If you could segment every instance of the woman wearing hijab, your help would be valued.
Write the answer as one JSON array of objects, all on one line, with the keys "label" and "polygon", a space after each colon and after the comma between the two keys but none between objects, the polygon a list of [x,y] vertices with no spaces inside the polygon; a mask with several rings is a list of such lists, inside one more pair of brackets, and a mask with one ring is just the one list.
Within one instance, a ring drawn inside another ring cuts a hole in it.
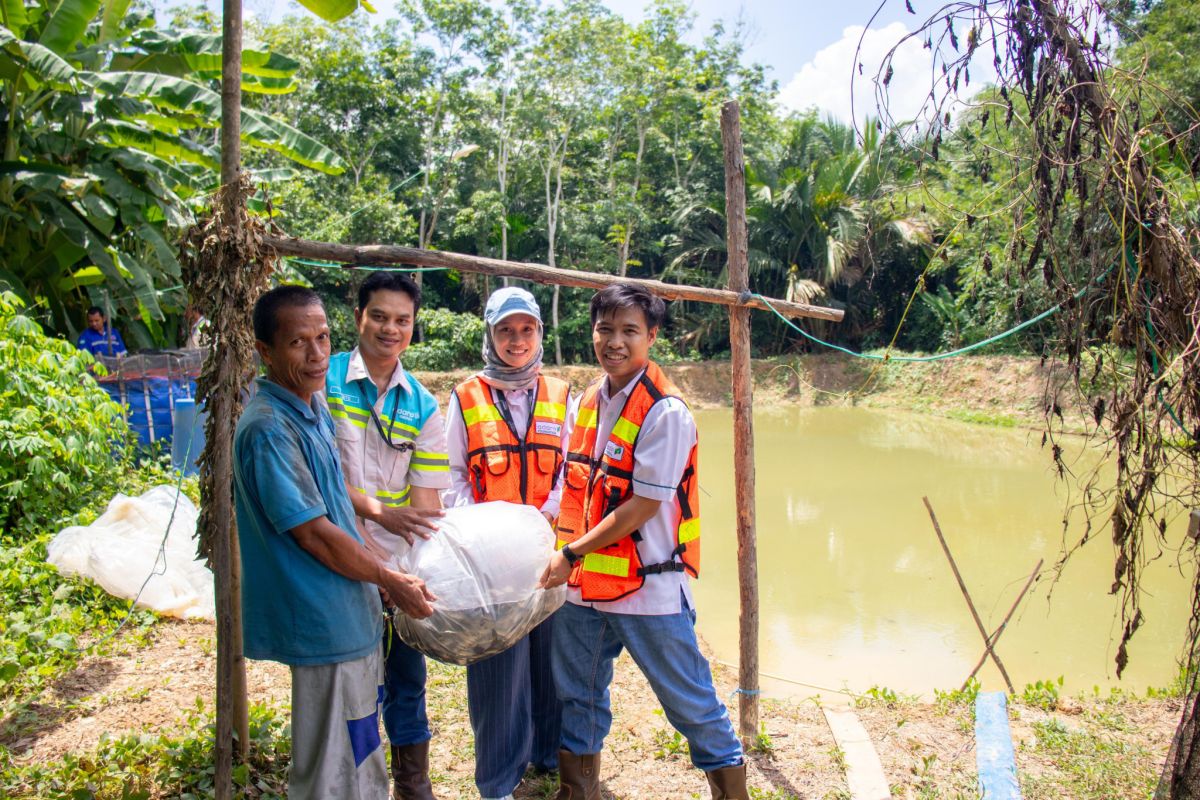
[{"label": "woman wearing hijab", "polygon": [[[562,466],[569,441],[565,421],[569,390],[566,382],[541,375],[543,324],[535,298],[522,288],[506,287],[493,293],[485,306],[484,368],[454,389],[445,418],[452,484],[443,501],[447,507],[499,500],[536,506],[551,523],[558,514]],[[468,707],[475,738],[476,784],[483,799],[509,800],[530,764],[535,771],[548,772],[557,769],[561,714],[551,674],[550,659],[553,615],[509,650],[467,667]]]}]

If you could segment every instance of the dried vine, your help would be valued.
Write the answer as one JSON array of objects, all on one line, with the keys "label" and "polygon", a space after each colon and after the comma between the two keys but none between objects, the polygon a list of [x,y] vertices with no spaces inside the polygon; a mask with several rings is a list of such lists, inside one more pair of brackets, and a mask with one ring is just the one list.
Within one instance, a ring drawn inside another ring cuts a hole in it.
[{"label": "dried vine", "polygon": [[[1115,658],[1118,677],[1129,662],[1128,644],[1145,619],[1141,606],[1144,566],[1171,550],[1197,564],[1196,542],[1169,540],[1167,525],[1200,505],[1200,232],[1173,189],[1181,184],[1194,192],[1200,157],[1194,150],[1200,124],[1159,87],[1112,61],[1107,44],[1118,23],[1099,0],[1008,0],[948,3],[911,34],[933,53],[934,80],[920,117],[905,134],[908,141],[922,143],[923,157],[935,161],[957,124],[1024,127],[1012,151],[1002,153],[1013,197],[998,216],[1011,221],[1012,239],[1005,268],[1020,287],[1041,281],[1047,294],[1064,305],[1053,344],[1089,407],[1088,440],[1117,470],[1113,479],[1096,467],[1083,476],[1080,500],[1084,532],[1066,545],[1061,563],[1106,527],[1116,550],[1111,592],[1120,597],[1122,631]],[[1188,704],[1164,774],[1160,797],[1200,797],[1200,705],[1196,677],[1200,661],[1200,584],[1195,584],[1186,653]],[[1045,437],[1061,476],[1071,472],[1056,436],[1062,431],[1063,410],[1058,399],[1047,401]],[[997,91],[976,102],[972,113],[960,111],[972,70],[994,72]],[[894,71],[891,62],[901,43],[885,59],[875,79],[881,112],[888,123],[887,88]],[[977,221],[967,209],[958,209],[959,221],[968,226]]]},{"label": "dried vine", "polygon": [[[203,500],[198,521],[200,555],[211,561],[216,521],[212,515],[222,508],[231,508],[232,474],[218,474],[213,463],[232,464],[231,439],[219,436],[217,428],[222,416],[228,420],[227,430],[231,431],[242,411],[242,394],[254,370],[254,339],[251,322],[254,303],[266,289],[277,258],[262,246],[262,237],[271,224],[246,212],[246,199],[253,191],[249,178],[244,175],[240,183],[228,185],[212,197],[212,212],[188,230],[181,246],[183,277],[191,303],[209,319],[210,354],[205,360],[198,383],[198,398],[210,408],[205,431],[208,445],[200,461],[199,481]],[[219,496],[230,498],[224,505],[210,501]]]}]

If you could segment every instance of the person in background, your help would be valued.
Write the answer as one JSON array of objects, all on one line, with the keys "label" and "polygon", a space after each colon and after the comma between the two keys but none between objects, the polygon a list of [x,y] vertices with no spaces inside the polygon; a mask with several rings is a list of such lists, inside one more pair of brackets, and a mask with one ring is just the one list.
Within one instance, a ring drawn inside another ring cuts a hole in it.
[{"label": "person in background", "polygon": [[196,349],[208,346],[209,341],[208,326],[208,321],[204,314],[195,306],[188,306],[184,315],[188,330],[188,334],[184,347],[188,349]]},{"label": "person in background", "polygon": [[119,332],[110,326],[101,308],[97,306],[93,306],[88,309],[86,317],[87,326],[78,337],[76,345],[78,349],[89,352],[94,356],[119,356],[127,354],[127,348]]},{"label": "person in background", "polygon": [[263,294],[253,310],[255,345],[266,371],[238,424],[234,439],[234,496],[241,558],[244,649],[246,658],[274,660],[290,666],[292,678],[291,763],[288,792],[290,800],[381,800],[388,793],[388,776],[379,733],[379,701],[383,671],[381,594],[414,618],[429,617],[434,598],[422,581],[389,567],[384,553],[372,550],[357,529],[334,441],[334,426],[321,395],[329,362],[330,334],[320,297],[305,287],[283,286]]},{"label": "person in background", "polygon": [[[363,534],[393,554],[402,556],[415,537],[428,538],[441,514],[440,492],[450,485],[442,418],[435,399],[402,365],[400,359],[411,340],[421,297],[419,287],[409,278],[397,272],[380,271],[371,273],[360,286],[354,315],[358,334],[357,346],[351,351],[333,355],[325,382],[326,400],[336,428],[342,470]],[[431,733],[426,712],[426,667],[424,656],[403,642],[389,624],[385,637],[386,665],[382,712],[392,760],[393,795],[396,800],[430,800],[434,797],[428,768]]]},{"label": "person in background", "polygon": [[594,352],[605,374],[589,386],[568,414],[571,438],[557,531],[560,544],[541,578],[546,589],[568,582],[568,600],[557,613],[553,652],[553,673],[563,709],[559,800],[600,800],[600,752],[612,721],[609,692],[615,658],[626,648],[652,687],[670,723],[687,738],[692,764],[706,773],[713,799],[749,800],[743,752],[723,703],[716,695],[709,664],[701,654],[694,628],[696,615],[688,578],[697,576],[700,556],[696,424],[678,389],[648,356],[666,312],[663,301],[640,286],[618,283],[596,293],[590,307]]},{"label": "person in background", "polygon": [[[452,484],[444,499],[447,506],[455,506],[498,500],[535,506],[552,524],[558,512],[567,433],[565,418],[570,386],[564,381],[541,375],[543,325],[536,299],[525,289],[507,286],[493,293],[485,306],[484,369],[456,387],[450,399],[445,421]],[[475,781],[481,797],[510,799],[530,763],[537,772],[557,770],[561,707],[556,698],[550,664],[554,619],[553,615],[508,650],[467,667],[468,708],[475,739]]]}]

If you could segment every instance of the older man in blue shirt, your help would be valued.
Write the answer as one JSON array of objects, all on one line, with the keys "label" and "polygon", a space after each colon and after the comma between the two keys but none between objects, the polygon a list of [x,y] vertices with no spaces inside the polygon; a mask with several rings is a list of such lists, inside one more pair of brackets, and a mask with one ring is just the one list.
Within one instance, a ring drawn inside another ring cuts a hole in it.
[{"label": "older man in blue shirt", "polygon": [[388,774],[380,742],[378,705],[382,680],[382,609],[379,590],[405,613],[418,618],[430,615],[433,597],[421,580],[390,568],[383,553],[366,544],[356,528],[354,511],[344,483],[329,412],[318,394],[324,387],[330,352],[330,334],[320,297],[304,287],[282,286],[265,294],[254,307],[255,345],[267,370],[239,423],[235,437],[235,498],[243,571],[243,627],[245,656],[288,663],[292,672],[292,768],[289,783],[289,798],[346,798],[350,800],[381,800],[388,796]]}]

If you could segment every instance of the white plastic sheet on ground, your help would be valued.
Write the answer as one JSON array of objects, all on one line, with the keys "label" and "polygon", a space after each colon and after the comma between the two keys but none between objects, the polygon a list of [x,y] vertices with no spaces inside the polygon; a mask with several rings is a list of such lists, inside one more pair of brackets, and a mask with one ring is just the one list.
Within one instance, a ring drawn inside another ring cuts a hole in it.
[{"label": "white plastic sheet on ground", "polygon": [[438,599],[433,604],[434,614],[425,620],[415,620],[397,612],[393,618],[401,640],[423,653],[444,662],[467,665],[508,649],[563,604],[567,592],[564,585],[548,591],[536,587],[554,549],[555,537],[544,517],[534,507],[503,502],[492,502],[450,509],[438,522],[438,529],[429,540],[417,540],[404,556],[395,559],[400,569],[423,579]]},{"label": "white plastic sheet on ground", "polygon": [[137,605],[160,613],[185,619],[215,619],[212,572],[196,557],[196,535],[197,509],[186,496],[180,496],[168,535],[167,529],[176,495],[175,486],[156,486],[137,498],[118,493],[110,502],[104,514],[89,526],[65,528],[49,542],[47,560],[65,575],[81,575],[92,579],[112,595],[131,600],[141,592]]}]

